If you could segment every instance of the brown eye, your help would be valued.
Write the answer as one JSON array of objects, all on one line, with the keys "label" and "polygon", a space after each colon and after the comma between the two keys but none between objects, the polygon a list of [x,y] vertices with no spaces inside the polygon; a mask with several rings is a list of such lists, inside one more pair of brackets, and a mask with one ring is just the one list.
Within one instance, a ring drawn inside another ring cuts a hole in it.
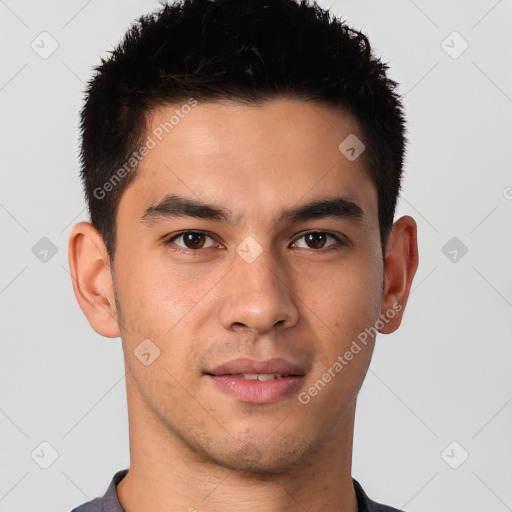
[{"label": "brown eye", "polygon": [[[335,235],[328,232],[316,231],[318,232],[310,232],[304,234],[293,244],[300,248],[318,249],[322,249],[336,245],[340,246],[344,244],[341,239]],[[329,238],[335,242],[328,243]],[[302,240],[304,241],[300,244],[298,243]]]},{"label": "brown eye", "polygon": [[306,235],[305,234],[305,239],[306,243],[310,248],[319,249],[324,247],[327,237],[325,233],[310,233]]},{"label": "brown eye", "polygon": [[214,244],[212,237],[203,232],[185,231],[174,236],[166,241],[167,245],[173,244],[178,246],[179,250],[189,249],[192,251],[198,251],[205,248],[212,247]]},{"label": "brown eye", "polygon": [[183,235],[183,241],[186,247],[190,249],[200,249],[204,246],[206,238],[204,234],[200,233],[192,232],[188,232]]}]

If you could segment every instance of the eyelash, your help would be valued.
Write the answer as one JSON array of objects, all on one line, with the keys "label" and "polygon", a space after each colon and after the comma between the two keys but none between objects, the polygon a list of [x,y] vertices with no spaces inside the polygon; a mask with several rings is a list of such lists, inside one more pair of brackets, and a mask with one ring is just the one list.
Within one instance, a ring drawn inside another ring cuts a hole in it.
[{"label": "eyelash", "polygon": [[[179,252],[185,254],[189,254],[193,256],[199,256],[203,250],[210,249],[211,247],[204,249],[190,250],[192,249],[184,249],[180,247],[175,248],[171,246],[174,241],[185,234],[190,233],[202,234],[213,239],[214,237],[206,232],[203,231],[187,230],[173,235],[164,241],[164,245],[169,246],[170,249],[175,252]],[[312,230],[301,234],[299,237],[295,239],[293,243],[297,243],[302,238],[310,234],[325,234],[335,239],[337,243],[330,246],[324,249],[309,249],[314,252],[327,252],[331,250],[340,250],[341,246],[347,245],[345,244],[347,243],[334,233],[327,231]]]}]

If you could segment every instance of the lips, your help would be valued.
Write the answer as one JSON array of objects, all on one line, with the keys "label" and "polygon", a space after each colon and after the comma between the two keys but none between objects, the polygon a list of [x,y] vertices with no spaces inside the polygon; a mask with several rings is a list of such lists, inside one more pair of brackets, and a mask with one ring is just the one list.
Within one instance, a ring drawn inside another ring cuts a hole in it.
[{"label": "lips", "polygon": [[205,372],[207,377],[212,381],[218,390],[242,402],[257,404],[269,404],[288,397],[297,392],[303,384],[306,372],[306,368],[290,361],[280,358],[271,359],[263,361],[257,361],[242,358],[225,363],[209,371]]},{"label": "lips", "polygon": [[275,358],[261,361],[257,361],[246,358],[240,358],[220,365],[209,371],[205,372],[209,375],[216,376],[224,376],[229,375],[233,376],[254,375],[269,375],[271,374],[285,376],[301,376],[305,375],[306,371],[305,367],[281,358]]}]

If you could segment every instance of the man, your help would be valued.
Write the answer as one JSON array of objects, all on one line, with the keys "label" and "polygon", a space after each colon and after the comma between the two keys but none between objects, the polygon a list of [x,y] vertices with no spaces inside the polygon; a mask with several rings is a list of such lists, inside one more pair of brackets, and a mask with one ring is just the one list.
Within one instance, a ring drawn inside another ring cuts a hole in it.
[{"label": "man", "polygon": [[415,221],[407,215],[393,222],[400,182],[405,143],[402,107],[385,65],[373,56],[367,39],[315,5],[288,0],[186,0],[139,19],[91,80],[81,118],[82,140],[82,176],[92,222],[74,225],[69,242],[69,260],[75,296],[93,328],[104,337],[121,337],[125,360],[130,439],[130,467],[115,474],[105,495],[75,509],[80,512],[240,511],[397,511],[370,500],[359,483],[351,477],[352,445],[356,399],[371,360],[377,332],[390,334],[399,327],[418,262]]}]

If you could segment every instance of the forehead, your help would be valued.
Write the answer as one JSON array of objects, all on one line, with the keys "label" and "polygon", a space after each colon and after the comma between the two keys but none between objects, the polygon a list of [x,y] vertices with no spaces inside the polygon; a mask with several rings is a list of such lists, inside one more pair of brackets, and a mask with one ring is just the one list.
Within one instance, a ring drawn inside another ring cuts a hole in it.
[{"label": "forehead", "polygon": [[289,98],[268,99],[260,104],[241,104],[237,102],[225,100],[202,102],[193,99],[195,105],[190,107],[191,99],[180,104],[157,107],[148,114],[147,133],[160,146],[179,151],[184,143],[194,143],[194,155],[208,154],[214,156],[219,153],[224,157],[230,154],[239,154],[241,147],[253,157],[256,152],[261,159],[267,156],[274,158],[279,154],[286,156],[292,153],[317,158],[321,155],[326,158],[338,157],[339,145],[348,134],[363,139],[362,133],[354,117],[345,110],[322,103],[307,102]]},{"label": "forehead", "polygon": [[124,206],[142,216],[146,208],[171,193],[221,205],[231,205],[235,220],[242,221],[246,214],[256,213],[262,218],[299,202],[329,195],[342,195],[362,206],[366,216],[376,216],[377,197],[363,154],[356,159],[347,157],[345,141],[364,141],[363,136],[356,121],[344,111],[327,105],[288,99],[274,99],[259,105],[243,105],[227,101],[206,102],[190,101],[156,108],[149,115],[145,143],[151,147],[140,163],[137,176],[121,198],[120,210]]}]

